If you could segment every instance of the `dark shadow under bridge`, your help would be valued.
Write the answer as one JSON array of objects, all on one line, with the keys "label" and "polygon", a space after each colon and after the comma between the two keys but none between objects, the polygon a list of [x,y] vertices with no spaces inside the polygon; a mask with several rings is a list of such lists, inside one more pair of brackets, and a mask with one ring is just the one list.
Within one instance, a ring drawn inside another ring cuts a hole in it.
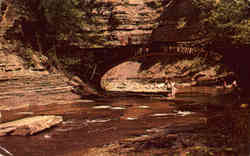
[{"label": "dark shadow under bridge", "polygon": [[60,49],[57,49],[57,56],[77,61],[78,59],[78,67],[80,75],[83,79],[86,82],[96,89],[98,90],[102,90],[100,82],[101,82],[101,79],[106,72],[112,68],[122,63],[131,59],[136,60],[144,57],[157,56],[199,56],[205,56],[209,54],[202,48],[196,47],[191,46],[186,43],[176,43],[157,42],[157,43],[134,45],[120,46],[108,48],[86,48],[82,49],[77,47],[60,47]]}]

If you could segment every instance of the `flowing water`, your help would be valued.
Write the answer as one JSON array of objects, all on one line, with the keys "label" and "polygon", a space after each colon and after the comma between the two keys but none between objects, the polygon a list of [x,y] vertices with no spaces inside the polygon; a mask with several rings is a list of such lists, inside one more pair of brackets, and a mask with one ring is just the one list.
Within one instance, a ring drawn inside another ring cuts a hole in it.
[{"label": "flowing water", "polygon": [[121,96],[99,99],[92,99],[95,101],[81,101],[71,104],[56,104],[52,106],[45,105],[33,106],[14,111],[8,111],[2,112],[2,119],[10,119],[20,117],[51,114],[56,115],[62,115],[65,121],[57,126],[33,136],[22,137],[20,136],[10,136],[0,137],[0,155],[9,156],[9,155],[20,156],[52,156],[56,155],[61,156],[77,156],[84,152],[88,149],[94,147],[101,147],[125,138],[146,135],[163,127],[171,128],[177,125],[199,125],[203,128],[201,136],[199,131],[193,131],[194,135],[198,136],[195,142],[200,145],[205,145],[212,148],[219,147],[222,149],[227,149],[228,155],[245,155],[249,154],[250,148],[250,124],[249,120],[250,110],[247,103],[242,106],[242,101],[235,96],[227,94],[227,90],[217,89],[213,87],[195,87],[191,88],[182,88],[174,99],[167,98],[163,95],[143,96],[144,97],[134,96]]}]

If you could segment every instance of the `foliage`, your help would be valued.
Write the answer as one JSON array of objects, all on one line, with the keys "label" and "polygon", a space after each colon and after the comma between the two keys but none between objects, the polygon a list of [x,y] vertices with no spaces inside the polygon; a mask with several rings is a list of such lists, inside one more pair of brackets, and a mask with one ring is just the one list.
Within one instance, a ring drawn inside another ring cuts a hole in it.
[{"label": "foliage", "polygon": [[[47,62],[51,68],[52,66],[62,70],[63,68],[69,71],[74,70],[81,72],[87,76],[92,74],[96,67],[92,54],[88,54],[81,60],[67,56],[67,57],[63,55],[73,50],[78,50],[83,47],[85,48],[92,47],[102,47],[109,39],[109,35],[105,30],[112,30],[120,24],[112,13],[113,8],[110,2],[105,2],[101,0],[8,0],[7,6],[8,4],[15,8],[15,12],[18,17],[14,24],[3,36],[9,41],[20,41],[24,48],[29,49],[25,52],[25,56],[28,62],[30,62],[28,66],[32,66],[31,60],[26,53],[30,51],[38,51],[48,57]],[[81,61],[84,64],[79,65]]]},{"label": "foliage", "polygon": [[145,2],[145,4],[149,7],[153,9],[159,9],[157,8],[161,7],[163,2],[157,0],[155,1]]},{"label": "foliage", "polygon": [[34,66],[34,63],[32,59],[33,51],[32,49],[28,48],[24,51],[24,52],[22,56],[25,61],[25,64],[26,68],[29,68]]},{"label": "foliage", "polygon": [[36,30],[33,31],[36,33],[36,37],[46,39],[53,41],[53,44],[56,45],[61,43],[61,41],[66,41],[69,45],[71,44],[80,46],[89,47],[92,45],[101,44],[105,41],[105,37],[104,33],[99,31],[99,27],[104,26],[106,23],[100,20],[100,16],[105,16],[105,11],[109,10],[110,4],[108,3],[103,3],[97,0],[34,0],[18,0],[13,2],[17,10],[18,14],[24,17],[24,21],[28,21],[37,22]]},{"label": "foliage", "polygon": [[203,34],[207,35],[207,37],[211,38],[212,44],[216,44],[220,43],[224,44],[241,45],[250,45],[250,1],[244,0],[193,0],[193,3],[199,8],[201,12],[200,17],[200,24],[202,28]]}]

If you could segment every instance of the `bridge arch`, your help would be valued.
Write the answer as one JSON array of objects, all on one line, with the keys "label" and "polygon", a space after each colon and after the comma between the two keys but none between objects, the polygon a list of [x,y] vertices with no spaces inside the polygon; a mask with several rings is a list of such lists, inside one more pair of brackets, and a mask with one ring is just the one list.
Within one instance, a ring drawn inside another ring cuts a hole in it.
[{"label": "bridge arch", "polygon": [[[67,54],[67,52],[63,55],[67,57],[72,57],[83,58],[87,56],[92,56],[92,63],[93,63],[92,67],[91,72],[85,73],[85,78],[84,80],[94,88],[99,91],[104,91],[101,85],[101,80],[105,73],[114,67],[124,62],[128,61],[132,59],[137,60],[141,58],[145,58],[155,56],[194,56],[207,55],[207,51],[203,49],[198,47],[194,47],[181,43],[168,43],[165,42],[161,43],[155,43],[140,45],[132,45],[122,46],[110,48],[98,48],[78,49],[70,50]],[[90,61],[86,59],[81,59],[81,65],[90,63]]]}]

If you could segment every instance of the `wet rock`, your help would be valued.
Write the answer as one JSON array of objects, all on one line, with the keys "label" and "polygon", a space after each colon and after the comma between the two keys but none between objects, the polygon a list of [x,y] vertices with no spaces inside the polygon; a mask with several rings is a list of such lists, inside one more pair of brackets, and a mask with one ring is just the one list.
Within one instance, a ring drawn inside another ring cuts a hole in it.
[{"label": "wet rock", "polygon": [[187,111],[178,111],[176,115],[184,116],[193,114],[193,112]]},{"label": "wet rock", "polygon": [[93,120],[86,120],[87,123],[103,123],[111,121],[111,119],[97,119]]},{"label": "wet rock", "polygon": [[144,109],[151,108],[149,106],[145,106],[141,105],[143,106],[138,106],[138,108]]},{"label": "wet rock", "polygon": [[64,119],[60,116],[55,116],[51,115],[49,116],[38,116],[26,118],[14,121],[1,124],[0,125],[0,136],[11,135],[18,135],[23,136],[32,135],[34,134],[42,131],[58,124],[62,122],[63,120]]},{"label": "wet rock", "polygon": [[157,113],[155,114],[150,115],[153,117],[163,117],[173,115],[175,115],[175,113]]},{"label": "wet rock", "polygon": [[80,100],[75,100],[75,102],[79,102],[88,103],[96,102],[94,100],[84,99],[78,99]]},{"label": "wet rock", "polygon": [[163,129],[155,128],[150,128],[152,129],[147,129],[146,132],[153,133],[157,133],[165,131]]},{"label": "wet rock", "polygon": [[91,107],[94,109],[107,109],[112,107],[107,105],[103,105],[101,106],[97,106]]},{"label": "wet rock", "polygon": [[122,107],[112,107],[109,109],[116,110],[123,110],[127,108]]},{"label": "wet rock", "polygon": [[183,83],[177,84],[176,85],[176,86],[181,87],[188,87],[197,85],[197,81],[192,81],[190,82]]},{"label": "wet rock", "polygon": [[129,117],[125,118],[125,120],[137,120],[139,118],[133,117]]},{"label": "wet rock", "polygon": [[52,137],[50,135],[46,134],[44,136],[45,139],[50,139]]},{"label": "wet rock", "polygon": [[33,115],[35,113],[33,112],[19,112],[15,114],[19,115]]},{"label": "wet rock", "polygon": [[193,112],[187,111],[177,111],[173,113],[160,113],[152,114],[151,117],[158,117],[173,116],[185,116],[193,114]]}]

